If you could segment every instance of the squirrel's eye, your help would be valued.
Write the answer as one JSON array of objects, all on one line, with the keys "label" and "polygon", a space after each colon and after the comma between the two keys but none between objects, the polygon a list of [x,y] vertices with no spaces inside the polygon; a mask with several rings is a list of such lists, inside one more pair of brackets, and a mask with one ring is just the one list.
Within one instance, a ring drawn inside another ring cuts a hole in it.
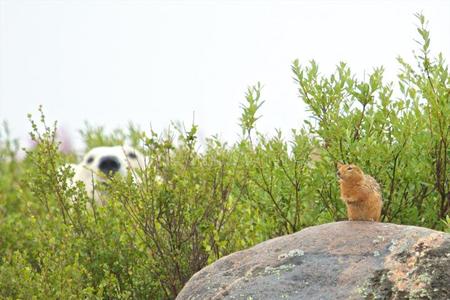
[{"label": "squirrel's eye", "polygon": [[87,159],[87,163],[89,164],[93,162],[94,160],[95,159],[91,156]]},{"label": "squirrel's eye", "polygon": [[132,159],[136,159],[137,157],[136,153],[132,152],[131,152],[127,154],[128,157]]},{"label": "squirrel's eye", "polygon": [[352,170],[352,167],[348,167],[347,170]]}]

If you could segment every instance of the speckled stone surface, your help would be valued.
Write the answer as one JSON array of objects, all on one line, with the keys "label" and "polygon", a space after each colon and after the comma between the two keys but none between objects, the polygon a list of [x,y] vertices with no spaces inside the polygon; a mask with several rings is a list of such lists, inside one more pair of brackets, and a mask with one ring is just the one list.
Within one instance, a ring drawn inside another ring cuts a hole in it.
[{"label": "speckled stone surface", "polygon": [[176,299],[243,299],[247,300],[266,299],[450,299],[450,234],[419,227],[371,222],[336,222],[307,228],[297,233],[268,240],[249,249],[226,256],[195,274],[188,282]]}]

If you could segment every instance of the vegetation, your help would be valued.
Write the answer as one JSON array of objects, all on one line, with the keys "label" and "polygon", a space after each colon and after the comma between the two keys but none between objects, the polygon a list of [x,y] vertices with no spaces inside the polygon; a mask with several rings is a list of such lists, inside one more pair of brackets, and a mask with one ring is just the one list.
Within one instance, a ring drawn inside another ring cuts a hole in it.
[{"label": "vegetation", "polygon": [[76,160],[74,154],[64,155],[59,152],[56,140],[56,124],[48,125],[42,112],[38,122],[30,118],[32,126],[31,136],[37,145],[21,160],[17,159],[18,143],[10,138],[5,124],[0,134],[0,299],[173,299],[192,275],[205,266],[223,256],[277,236],[298,231],[306,227],[345,219],[345,210],[339,195],[336,168],[337,161],[358,164],[382,184],[384,203],[382,218],[384,222],[417,225],[450,232],[450,138],[450,78],[448,68],[442,56],[432,58],[429,51],[430,41],[424,17],[418,14],[420,47],[413,66],[399,58],[401,69],[398,85],[383,82],[383,68],[377,68],[366,78],[359,80],[344,63],[338,65],[335,72],[328,76],[321,75],[314,60],[305,66],[294,60],[292,68],[301,99],[307,106],[311,115],[302,129],[294,129],[288,138],[278,131],[274,136],[266,136],[257,131],[258,110],[262,105],[260,84],[248,89],[240,120],[243,136],[236,144],[229,145],[214,137],[209,138],[204,146],[198,147],[196,124],[187,130],[179,127],[162,134],[143,132],[135,126],[108,134],[100,128],[89,127],[81,133],[88,148],[127,142],[139,148],[150,159],[147,167],[136,172],[142,183],[133,183],[134,176],[112,178],[106,189],[111,199],[106,206],[86,208],[90,200],[84,192],[82,184],[67,186],[67,179],[74,175],[63,163]]}]

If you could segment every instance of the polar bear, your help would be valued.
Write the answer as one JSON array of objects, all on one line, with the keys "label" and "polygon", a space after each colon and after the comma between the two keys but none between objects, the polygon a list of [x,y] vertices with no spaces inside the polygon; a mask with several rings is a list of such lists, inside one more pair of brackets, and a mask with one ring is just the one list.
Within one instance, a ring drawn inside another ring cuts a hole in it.
[{"label": "polar bear", "polygon": [[[88,195],[94,199],[97,205],[101,205],[104,204],[104,199],[102,199],[102,194],[96,186],[97,184],[106,182],[109,177],[117,173],[122,176],[126,176],[128,171],[144,169],[146,164],[146,160],[142,153],[130,146],[122,145],[124,146],[100,147],[93,148],[85,154],[82,160],[79,164],[72,164],[68,165],[74,170],[74,176],[72,179],[72,183],[79,181],[83,182]],[[137,179],[135,173],[132,174]]]}]

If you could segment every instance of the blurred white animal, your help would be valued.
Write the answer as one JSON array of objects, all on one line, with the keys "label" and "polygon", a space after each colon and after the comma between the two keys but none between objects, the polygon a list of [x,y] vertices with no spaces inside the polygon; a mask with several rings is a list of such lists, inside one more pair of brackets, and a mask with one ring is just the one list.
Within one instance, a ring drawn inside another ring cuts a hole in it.
[{"label": "blurred white animal", "polygon": [[137,150],[129,146],[125,146],[101,147],[93,148],[87,153],[85,155],[83,159],[78,165],[74,164],[70,164],[74,171],[74,175],[72,182],[80,181],[84,183],[87,194],[92,197],[98,205],[104,204],[101,193],[96,186],[99,183],[106,182],[108,178],[116,173],[126,177],[128,171],[133,170],[144,169],[146,161],[144,156]]}]

